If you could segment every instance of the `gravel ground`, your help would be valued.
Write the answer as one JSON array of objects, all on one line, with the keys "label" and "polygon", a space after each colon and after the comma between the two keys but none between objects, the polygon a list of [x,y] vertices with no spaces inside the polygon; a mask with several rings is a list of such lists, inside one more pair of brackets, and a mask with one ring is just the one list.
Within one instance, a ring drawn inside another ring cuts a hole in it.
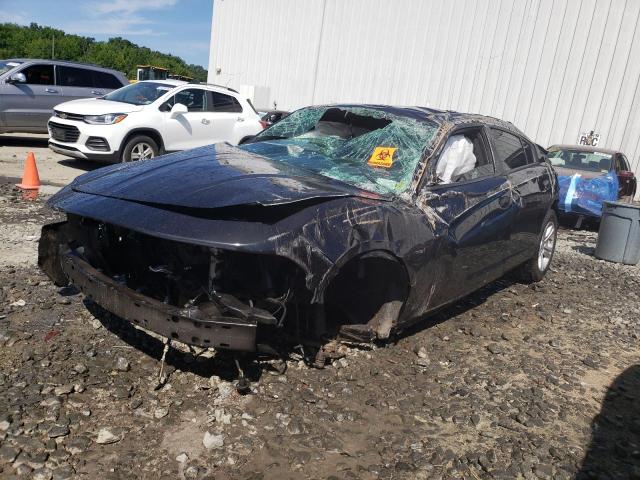
[{"label": "gravel ground", "polygon": [[74,159],[56,153],[48,148],[48,134],[23,134],[13,133],[11,134],[0,134],[0,175],[7,177],[21,178],[24,170],[24,165],[28,152],[33,152],[35,156],[40,178],[43,185],[50,185],[63,186],[71,182],[77,176],[102,165],[98,163]]},{"label": "gravel ground", "polygon": [[241,397],[234,389],[235,370],[230,356],[170,349],[167,359],[170,380],[156,390],[162,344],[157,338],[135,329],[68,290],[56,289],[34,264],[38,226],[56,217],[38,201],[24,204],[8,184],[0,187],[0,477],[54,478],[271,479],[474,479],[555,478],[640,479],[640,269],[594,260],[595,232],[562,231],[552,269],[544,282],[529,287],[503,279],[433,317],[383,348],[343,348],[344,357],[322,370],[308,368],[294,352],[286,362],[262,361],[251,369],[252,393]]}]

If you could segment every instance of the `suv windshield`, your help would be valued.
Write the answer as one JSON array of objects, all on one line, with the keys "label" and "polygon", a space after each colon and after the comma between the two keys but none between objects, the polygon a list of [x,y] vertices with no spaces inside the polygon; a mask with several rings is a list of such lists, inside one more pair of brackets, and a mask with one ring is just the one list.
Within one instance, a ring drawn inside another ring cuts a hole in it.
[{"label": "suv windshield", "polygon": [[362,107],[308,107],[296,111],[259,134],[240,148],[272,159],[299,166],[363,189],[382,194],[399,194],[409,187],[418,162],[440,127],[435,123],[392,114],[379,109]]},{"label": "suv windshield", "polygon": [[549,151],[548,157],[552,165],[554,166],[578,170],[601,172],[607,172],[611,170],[612,166],[612,155],[607,153],[596,151],[592,152],[580,150],[566,149],[553,149]]},{"label": "suv windshield", "polygon": [[101,98],[108,100],[122,102],[137,105],[147,105],[153,102],[160,97],[174,88],[174,86],[162,83],[150,82],[140,82],[128,85],[110,93]]},{"label": "suv windshield", "polygon": [[20,65],[22,63],[14,61],[0,60],[0,75],[5,73]]}]

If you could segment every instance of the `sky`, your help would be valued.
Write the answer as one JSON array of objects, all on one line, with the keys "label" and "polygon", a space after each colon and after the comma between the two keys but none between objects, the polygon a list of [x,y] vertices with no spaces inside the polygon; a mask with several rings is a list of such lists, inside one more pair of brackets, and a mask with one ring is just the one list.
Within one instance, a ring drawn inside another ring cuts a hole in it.
[{"label": "sky", "polygon": [[198,64],[208,69],[208,60],[213,0],[0,0],[0,23],[7,22],[29,25],[31,22],[60,29],[66,32],[103,40],[117,36],[125,38],[139,45],[181,57],[188,63]]}]

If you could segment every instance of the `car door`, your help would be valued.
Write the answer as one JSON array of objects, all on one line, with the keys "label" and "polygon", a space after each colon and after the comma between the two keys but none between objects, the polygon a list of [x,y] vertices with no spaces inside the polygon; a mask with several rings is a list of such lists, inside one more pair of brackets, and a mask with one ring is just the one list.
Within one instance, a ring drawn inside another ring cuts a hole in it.
[{"label": "car door", "polygon": [[236,130],[240,128],[245,120],[242,107],[238,101],[233,96],[214,91],[210,91],[210,95],[212,100],[211,104],[212,108],[214,125],[214,143],[221,142],[228,142],[236,145],[240,139],[236,134]]},{"label": "car door", "polygon": [[552,201],[553,189],[552,171],[545,161],[544,155],[538,154],[537,150],[523,137],[515,133],[491,126],[489,132],[494,158],[496,162],[496,167],[506,178],[513,192],[515,213],[509,241],[505,251],[508,252],[503,265],[505,272],[519,265],[533,256],[538,248],[540,231],[544,220]]},{"label": "car door", "polygon": [[[426,186],[426,203],[448,226],[439,251],[444,271],[448,274],[446,282],[439,282],[431,302],[433,306],[467,294],[501,275],[509,241],[511,225],[517,213],[516,200],[503,172],[496,171],[485,128],[478,126],[473,128],[456,129],[448,136],[448,142],[461,135],[472,144],[475,163],[473,169],[449,178],[439,179],[439,183]],[[446,171],[441,166],[446,157],[447,143],[438,159],[437,171]]]},{"label": "car door", "polygon": [[634,174],[630,169],[629,163],[626,157],[622,154],[617,154],[616,157],[615,166],[616,174],[618,178],[619,188],[619,198],[628,197],[633,197],[636,191],[637,181]]},{"label": "car door", "polygon": [[47,122],[52,114],[54,106],[61,102],[60,89],[55,83],[55,77],[54,66],[50,64],[31,64],[12,73],[14,75],[18,73],[24,74],[26,81],[22,83],[5,83],[2,87],[3,108],[6,127],[25,131],[40,132],[47,132]]},{"label": "car door", "polygon": [[61,65],[56,66],[57,82],[62,90],[62,95],[66,101],[84,98],[93,98],[101,96],[108,92],[94,86],[93,72],[91,69]]},{"label": "car door", "polygon": [[[215,143],[214,129],[215,131],[214,114],[209,107],[210,97],[207,89],[191,87],[178,91],[168,100],[161,105],[160,109],[163,113],[163,119],[161,127],[161,131],[166,151],[172,151],[183,150]],[[171,108],[178,103],[187,107],[187,113],[176,115],[171,114]]]}]

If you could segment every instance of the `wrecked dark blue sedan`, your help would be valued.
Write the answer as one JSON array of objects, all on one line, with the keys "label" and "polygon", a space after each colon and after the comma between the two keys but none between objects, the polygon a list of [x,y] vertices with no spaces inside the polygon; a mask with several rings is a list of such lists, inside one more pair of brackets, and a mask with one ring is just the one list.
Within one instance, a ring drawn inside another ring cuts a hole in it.
[{"label": "wrecked dark blue sedan", "polygon": [[185,344],[241,351],[273,351],[273,344],[284,339],[318,347],[330,338],[364,342],[382,339],[515,269],[525,281],[540,281],[549,268],[555,246],[557,223],[555,211],[558,189],[556,177],[543,151],[509,123],[483,116],[428,109],[362,105],[342,105],[302,108],[237,147],[222,143],[140,162],[110,166],[83,175],[52,198],[49,205],[67,214],[67,221],[43,227],[39,248],[39,264],[58,285],[72,283],[103,308],[138,326]]}]

